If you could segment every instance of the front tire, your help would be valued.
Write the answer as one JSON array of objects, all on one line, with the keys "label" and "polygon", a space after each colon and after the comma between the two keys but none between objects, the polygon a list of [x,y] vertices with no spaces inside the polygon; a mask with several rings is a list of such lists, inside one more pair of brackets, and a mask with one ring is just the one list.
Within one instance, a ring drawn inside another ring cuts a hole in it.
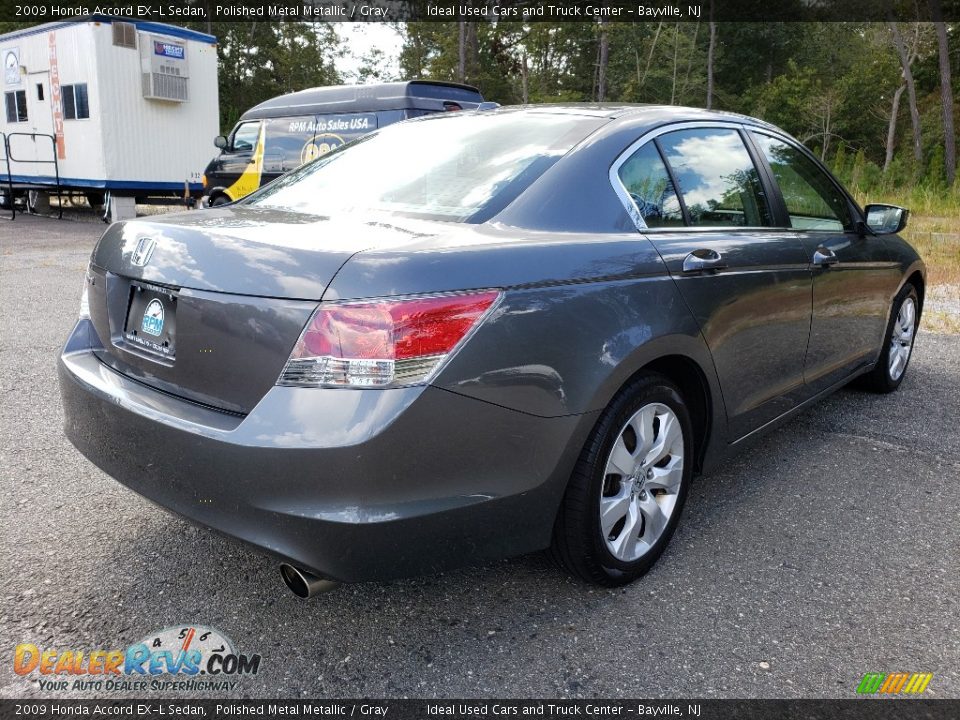
[{"label": "front tire", "polygon": [[903,381],[910,361],[919,318],[919,302],[917,290],[913,285],[908,283],[903,287],[894,300],[879,359],[871,372],[863,376],[860,385],[867,390],[879,393],[889,393],[895,391]]},{"label": "front tire", "polygon": [[693,460],[692,425],[687,407],[677,387],[665,376],[651,373],[640,377],[621,390],[601,416],[577,462],[556,520],[550,553],[560,566],[586,582],[611,587],[626,584],[645,574],[655,563],[666,547],[678,522],[692,478]]}]

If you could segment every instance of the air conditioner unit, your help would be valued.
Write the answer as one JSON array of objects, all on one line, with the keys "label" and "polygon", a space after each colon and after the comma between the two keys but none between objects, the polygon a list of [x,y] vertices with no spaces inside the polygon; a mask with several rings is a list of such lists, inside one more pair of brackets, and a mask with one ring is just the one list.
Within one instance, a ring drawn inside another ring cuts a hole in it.
[{"label": "air conditioner unit", "polygon": [[183,102],[189,101],[189,67],[186,43],[169,37],[146,34],[141,34],[139,39],[143,97],[147,99]]}]

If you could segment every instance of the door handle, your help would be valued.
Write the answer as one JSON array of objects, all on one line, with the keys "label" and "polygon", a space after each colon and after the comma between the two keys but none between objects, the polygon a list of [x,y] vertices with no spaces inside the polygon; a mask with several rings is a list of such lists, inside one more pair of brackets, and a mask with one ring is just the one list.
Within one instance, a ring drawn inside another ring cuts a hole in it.
[{"label": "door handle", "polygon": [[710,249],[697,249],[688,254],[684,259],[682,269],[683,273],[696,273],[706,271],[715,271],[721,269],[726,268],[727,264],[720,252]]},{"label": "door handle", "polygon": [[839,262],[838,256],[830,249],[824,246],[820,246],[815,251],[812,259],[813,265],[823,267],[828,267]]}]

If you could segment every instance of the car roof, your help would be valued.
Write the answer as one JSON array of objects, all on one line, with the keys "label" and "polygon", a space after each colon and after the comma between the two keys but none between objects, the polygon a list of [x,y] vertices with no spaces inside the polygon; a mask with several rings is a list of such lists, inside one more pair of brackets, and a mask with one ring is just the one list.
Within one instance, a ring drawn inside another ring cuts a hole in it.
[{"label": "car roof", "polygon": [[709,110],[695,107],[651,104],[607,103],[545,103],[507,106],[497,108],[497,112],[521,112],[587,115],[600,118],[617,119],[628,119],[639,121],[649,120],[651,124],[658,124],[662,121],[674,122],[693,121],[723,121],[750,124],[778,130],[775,126],[756,118],[732,112]]},{"label": "car roof", "polygon": [[408,81],[363,85],[340,85],[311,88],[275,97],[260,103],[243,114],[241,120],[277,117],[286,117],[306,113],[345,113],[403,109],[445,110],[443,102],[455,102],[470,110],[484,101],[478,89],[472,86],[457,83],[423,80]]}]

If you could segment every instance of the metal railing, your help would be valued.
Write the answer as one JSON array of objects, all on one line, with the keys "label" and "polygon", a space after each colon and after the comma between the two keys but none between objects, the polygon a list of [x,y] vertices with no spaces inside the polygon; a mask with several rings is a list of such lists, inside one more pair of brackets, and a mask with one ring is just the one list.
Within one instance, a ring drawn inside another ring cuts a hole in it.
[{"label": "metal railing", "polygon": [[3,160],[6,168],[7,188],[7,198],[11,211],[10,220],[14,220],[16,216],[15,203],[14,199],[12,178],[10,166],[9,155],[7,148],[7,136],[5,132],[0,132],[0,137],[2,137],[4,153]]},{"label": "metal railing", "polygon": [[[16,205],[14,195],[14,185],[11,170],[11,163],[36,164],[53,164],[55,171],[55,182],[58,201],[58,220],[63,218],[63,202],[59,171],[56,136],[40,133],[14,132],[11,133],[1,133],[3,141],[4,155],[3,160],[6,166],[8,196],[11,212],[10,220],[14,220],[16,216]],[[20,159],[12,156],[11,149],[11,140],[15,137],[30,137],[35,144],[38,138],[45,138],[51,141],[52,155],[53,160],[27,159]],[[17,182],[18,185],[49,187],[49,182]]]}]

